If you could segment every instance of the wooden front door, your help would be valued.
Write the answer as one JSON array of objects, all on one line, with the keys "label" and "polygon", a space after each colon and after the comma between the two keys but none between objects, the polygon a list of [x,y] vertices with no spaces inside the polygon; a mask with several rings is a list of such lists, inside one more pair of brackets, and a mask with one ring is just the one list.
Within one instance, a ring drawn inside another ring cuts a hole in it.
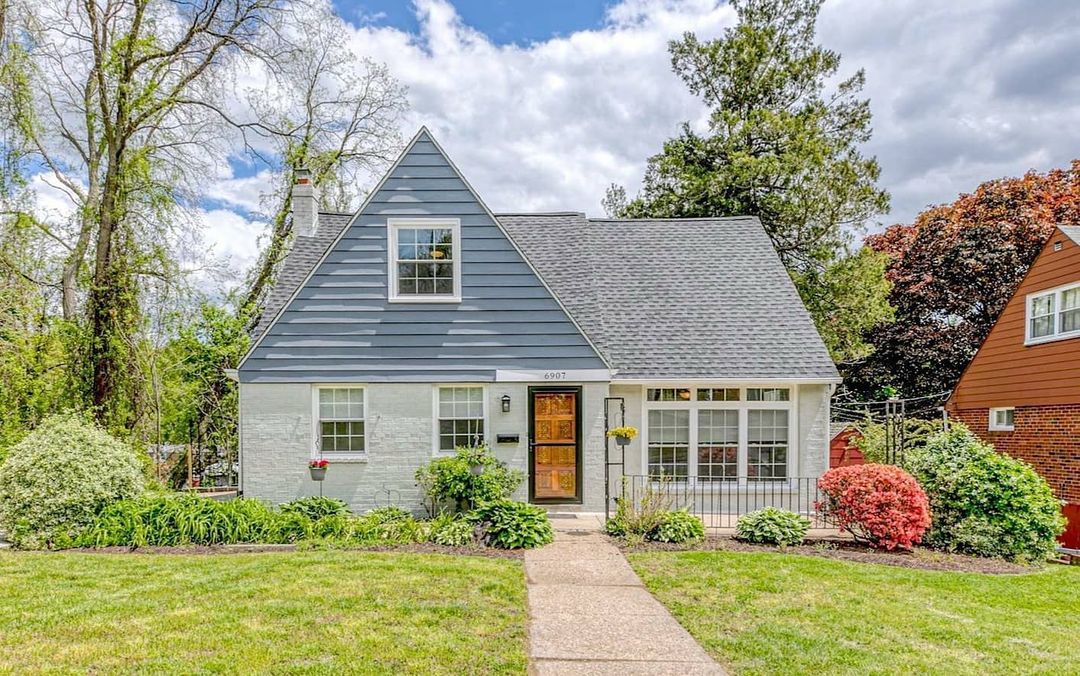
[{"label": "wooden front door", "polygon": [[578,434],[578,391],[533,391],[532,396],[532,414],[533,498],[537,500],[564,501],[575,501],[579,499]]}]

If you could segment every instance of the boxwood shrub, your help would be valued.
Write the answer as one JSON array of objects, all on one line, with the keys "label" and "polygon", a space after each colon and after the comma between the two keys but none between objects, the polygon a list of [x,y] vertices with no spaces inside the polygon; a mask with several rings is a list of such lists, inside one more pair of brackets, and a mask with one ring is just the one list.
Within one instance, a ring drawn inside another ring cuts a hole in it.
[{"label": "boxwood shrub", "polygon": [[927,542],[932,546],[949,551],[982,556],[1031,561],[1043,561],[1054,553],[1057,537],[1065,527],[1059,502],[1044,479],[1028,464],[995,451],[992,446],[981,441],[964,426],[956,423],[950,430],[932,437],[923,449],[909,457],[907,464],[929,496],[933,519]]},{"label": "boxwood shrub", "polygon": [[99,512],[112,502],[137,497],[145,488],[140,455],[133,449],[77,415],[69,414],[50,417],[10,449],[0,469],[0,526],[14,545],[23,548],[61,548],[71,546],[94,520]]}]

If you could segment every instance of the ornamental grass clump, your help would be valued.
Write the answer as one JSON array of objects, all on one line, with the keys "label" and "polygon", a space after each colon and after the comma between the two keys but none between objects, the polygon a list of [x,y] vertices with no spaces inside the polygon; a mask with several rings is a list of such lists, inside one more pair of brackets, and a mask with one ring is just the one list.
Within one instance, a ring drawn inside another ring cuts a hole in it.
[{"label": "ornamental grass clump", "polygon": [[11,449],[0,468],[0,526],[14,545],[22,549],[71,547],[103,509],[116,501],[137,497],[144,489],[143,465],[138,453],[131,447],[78,416],[69,414],[50,417]]},{"label": "ornamental grass clump", "polygon": [[1065,524],[1060,505],[1046,481],[1028,464],[997,452],[992,446],[981,441],[964,426],[956,423],[950,430],[932,437],[924,448],[910,457],[907,464],[928,494],[933,512],[933,523],[926,539],[931,546],[952,552],[1025,561],[1044,561],[1055,553],[1057,536],[1063,531]]},{"label": "ornamental grass clump", "polygon": [[858,540],[866,542],[875,547],[891,550],[898,548],[909,549],[921,540],[931,523],[929,502],[926,494],[913,477],[901,468],[889,465],[866,464],[831,469],[819,479],[819,486],[827,498],[816,506],[825,509],[841,529],[847,530]]},{"label": "ornamental grass clump", "polygon": [[797,546],[803,542],[811,525],[811,520],[792,511],[771,507],[751,512],[739,517],[736,526],[736,538],[751,543],[784,546]]}]

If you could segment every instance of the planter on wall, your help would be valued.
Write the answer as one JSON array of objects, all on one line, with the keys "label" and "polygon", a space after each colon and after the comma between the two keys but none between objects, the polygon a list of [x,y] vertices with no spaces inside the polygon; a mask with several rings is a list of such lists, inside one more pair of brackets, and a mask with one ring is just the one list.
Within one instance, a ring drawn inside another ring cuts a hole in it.
[{"label": "planter on wall", "polygon": [[310,467],[309,469],[311,476],[312,480],[317,481],[324,481],[327,471],[327,467]]},{"label": "planter on wall", "polygon": [[626,446],[630,444],[632,438],[621,436],[616,436],[615,439],[617,445],[622,446]]}]

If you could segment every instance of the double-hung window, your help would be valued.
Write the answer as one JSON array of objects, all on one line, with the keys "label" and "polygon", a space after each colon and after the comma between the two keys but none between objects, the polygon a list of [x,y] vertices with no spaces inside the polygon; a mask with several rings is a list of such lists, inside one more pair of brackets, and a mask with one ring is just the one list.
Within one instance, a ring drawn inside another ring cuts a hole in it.
[{"label": "double-hung window", "polygon": [[453,453],[457,447],[474,447],[483,444],[485,439],[485,409],[484,388],[480,386],[449,386],[437,388],[437,452],[442,453]]},{"label": "double-hung window", "polygon": [[690,410],[649,410],[648,415],[648,471],[651,476],[664,476],[678,478],[688,477],[689,468],[690,428]]},{"label": "double-hung window", "polygon": [[699,410],[697,430],[697,472],[700,479],[711,481],[735,480],[737,476],[739,423],[739,412],[735,410]]},{"label": "double-hung window", "polygon": [[782,479],[787,477],[788,449],[788,422],[789,412],[785,410],[749,410],[748,415],[748,463],[748,478],[754,480]]},{"label": "double-hung window", "polygon": [[318,443],[320,453],[324,456],[345,455],[362,455],[366,453],[365,434],[365,418],[364,389],[353,387],[318,387]]},{"label": "double-hung window", "polygon": [[1026,342],[1033,343],[1080,336],[1080,283],[1045,292],[1029,295],[1027,299],[1026,315]]},{"label": "double-hung window", "polygon": [[460,302],[461,292],[460,226],[458,220],[442,219],[390,219],[388,223],[389,237],[388,245],[389,257],[389,300],[400,302]]}]

